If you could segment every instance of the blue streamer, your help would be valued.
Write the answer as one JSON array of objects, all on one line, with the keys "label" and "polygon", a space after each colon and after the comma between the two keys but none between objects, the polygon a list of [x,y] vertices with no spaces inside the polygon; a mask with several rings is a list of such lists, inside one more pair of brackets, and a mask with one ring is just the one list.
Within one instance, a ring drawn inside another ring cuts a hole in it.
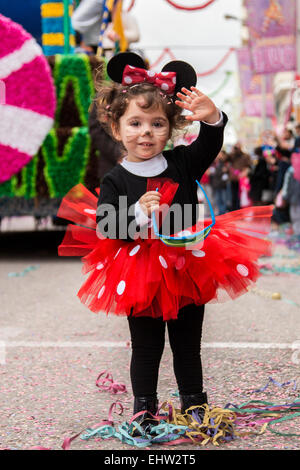
[{"label": "blue streamer", "polygon": [[278,382],[271,377],[269,377],[269,379],[266,385],[260,389],[254,390],[255,393],[259,393],[264,391],[271,385],[269,384],[273,384],[279,387],[283,387],[291,384],[295,384],[293,386],[293,390],[296,390],[297,387],[296,382],[295,380],[282,383],[282,384]]}]

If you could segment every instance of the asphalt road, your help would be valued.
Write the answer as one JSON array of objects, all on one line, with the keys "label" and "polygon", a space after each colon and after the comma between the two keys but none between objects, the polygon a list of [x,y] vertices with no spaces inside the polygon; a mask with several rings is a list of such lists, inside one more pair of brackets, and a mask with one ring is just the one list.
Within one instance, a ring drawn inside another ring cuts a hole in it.
[{"label": "asphalt road", "polygon": [[[80,259],[57,257],[57,247],[63,236],[63,231],[20,232],[0,233],[0,297],[1,301],[0,318],[0,448],[23,449],[39,446],[60,450],[64,439],[75,435],[107,418],[110,405],[118,400],[124,407],[123,415],[113,414],[116,426],[131,417],[132,399],[129,375],[130,348],[128,327],[126,319],[93,314],[79,302],[76,293],[82,282]],[[255,290],[232,302],[206,306],[202,350],[205,388],[208,394],[210,405],[223,407],[228,403],[240,404],[250,400],[266,400],[278,404],[288,403],[299,396],[300,344],[300,301],[299,276],[295,274],[269,274],[261,277]],[[280,424],[274,429],[280,432],[299,435],[286,437],[272,433],[268,429],[261,435],[248,435],[219,446],[219,450],[299,450],[300,417]],[[173,374],[170,349],[167,343],[160,369],[159,390],[160,402],[171,400],[178,407],[177,388]],[[96,450],[127,450],[132,448],[115,438],[106,440],[83,440],[78,437],[71,444],[71,449]],[[97,377],[104,370],[109,371],[116,382],[127,385],[127,393],[116,395],[96,388]],[[274,256],[266,262],[296,266],[300,265],[300,254],[291,252],[284,245],[276,245]],[[216,448],[211,444],[203,447],[191,443],[175,446],[179,450],[211,450]],[[268,383],[270,376],[279,383],[292,382],[281,387],[273,383],[263,392],[253,392]],[[278,292],[281,298],[276,300],[271,297]],[[162,445],[156,445],[155,449],[167,449]]]}]

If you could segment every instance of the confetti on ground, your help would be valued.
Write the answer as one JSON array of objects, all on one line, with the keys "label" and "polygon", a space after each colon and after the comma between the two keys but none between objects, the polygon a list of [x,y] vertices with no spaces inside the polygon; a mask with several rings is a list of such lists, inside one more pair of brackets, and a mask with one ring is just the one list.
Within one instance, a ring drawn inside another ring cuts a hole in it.
[{"label": "confetti on ground", "polygon": [[[10,272],[20,273],[25,266],[18,261],[5,259],[1,264],[1,313],[0,333],[7,344],[5,361],[0,362],[0,448],[19,450],[38,448],[60,450],[69,448],[76,450],[126,450],[135,448],[116,438],[104,439],[95,437],[85,440],[79,438],[86,430],[109,420],[108,411],[115,400],[112,384],[126,385],[127,393],[116,395],[123,409],[122,416],[117,411],[113,417],[115,430],[132,418],[133,399],[130,384],[130,347],[127,320],[122,318],[108,318],[104,315],[93,315],[80,305],[75,293],[82,280],[80,263],[74,260],[38,259],[27,256],[28,266],[39,266],[38,274],[15,276],[14,283],[6,274]],[[233,342],[298,343],[298,349],[274,349],[202,348],[204,387],[208,394],[210,410],[226,407],[229,402],[235,404],[236,410],[227,410],[236,414],[236,431],[244,434],[215,446],[211,441],[202,446],[200,441],[195,443],[180,436],[181,442],[157,443],[146,448],[162,450],[173,443],[178,450],[192,450],[199,445],[204,450],[224,449],[233,450],[299,450],[300,421],[298,415],[299,390],[296,386],[299,375],[299,333],[296,327],[299,316],[300,295],[298,274],[290,272],[269,273],[260,278],[257,288],[263,295],[247,294],[234,302],[207,306],[203,341],[207,343],[220,342]],[[179,399],[173,369],[172,354],[167,342],[161,364],[158,387],[160,403],[172,400],[175,409],[179,409]],[[293,268],[300,264],[300,253],[290,251],[286,243],[278,243],[273,257],[262,261],[273,266]],[[112,371],[111,381],[101,383],[110,388],[99,393],[99,388],[95,386],[100,371]],[[128,347],[96,347],[91,345],[103,341],[128,342]],[[57,342],[67,347],[47,346],[47,342]],[[281,301],[270,298],[275,293],[281,294]],[[30,347],[29,342],[41,343],[41,347]],[[276,407],[262,413],[262,406]],[[13,329],[17,334],[7,335],[7,329]],[[248,403],[249,413],[240,407]],[[18,292],[18,302],[12,302]],[[176,427],[182,424],[166,423]]]}]

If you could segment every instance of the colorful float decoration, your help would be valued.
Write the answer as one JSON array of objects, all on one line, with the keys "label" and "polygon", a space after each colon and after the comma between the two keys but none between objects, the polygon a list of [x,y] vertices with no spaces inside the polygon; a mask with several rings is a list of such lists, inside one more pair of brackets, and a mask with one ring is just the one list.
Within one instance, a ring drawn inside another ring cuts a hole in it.
[{"label": "colorful float decoration", "polygon": [[[43,43],[44,53],[33,38],[19,25],[0,15],[0,33],[3,40],[0,45],[0,97],[1,117],[5,116],[0,125],[0,217],[18,215],[55,216],[61,199],[75,184],[82,183],[91,189],[99,185],[98,169],[100,154],[93,144],[88,127],[89,109],[95,93],[93,75],[95,69],[102,65],[104,60],[82,54],[56,54],[57,50],[65,51],[65,38],[62,46],[52,40],[52,45],[46,43],[47,38],[62,38],[55,35],[58,30],[58,24],[62,25],[62,17],[57,14],[63,12],[62,7],[65,2],[50,2],[42,0],[41,6],[43,25]],[[45,52],[52,52],[56,53],[45,58]],[[68,9],[68,20],[72,10]],[[72,51],[70,38],[69,50]]]},{"label": "colorful float decoration", "polygon": [[75,33],[71,24],[71,17],[73,13],[73,4],[72,0],[41,0],[42,31],[43,31],[42,38],[43,50],[45,55],[49,56],[57,54],[66,54],[73,53],[75,48]]},{"label": "colorful float decoration", "polygon": [[28,33],[18,24],[0,14],[0,35],[2,39],[0,45],[0,70],[1,92],[2,97],[0,107],[1,122],[0,131],[0,184],[7,181],[29,163],[38,151],[46,136],[53,127],[56,102],[54,85],[49,65],[44,56],[40,47],[32,36]]}]

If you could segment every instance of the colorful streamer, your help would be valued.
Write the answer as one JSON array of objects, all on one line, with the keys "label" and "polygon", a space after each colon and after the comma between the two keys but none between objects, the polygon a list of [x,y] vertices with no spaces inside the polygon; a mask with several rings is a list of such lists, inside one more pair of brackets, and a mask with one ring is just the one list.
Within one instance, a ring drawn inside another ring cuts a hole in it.
[{"label": "colorful streamer", "polygon": [[[229,49],[221,60],[211,69],[205,72],[199,72],[197,73],[197,77],[204,77],[214,73],[215,72],[224,64],[229,57],[235,50],[235,48],[229,48]],[[150,69],[152,69],[158,66],[162,61],[165,57],[167,55],[169,56],[171,60],[177,60],[170,48],[164,48],[162,52],[156,61],[150,65]]]},{"label": "colorful streamer", "polygon": [[118,394],[127,393],[127,390],[125,384],[119,383],[114,381],[112,375],[112,374],[105,370],[99,374],[99,375],[96,381],[96,385],[99,389],[99,391],[107,391],[114,394]]},{"label": "colorful streamer", "polygon": [[132,8],[133,8],[135,4],[135,0],[131,0],[131,2],[127,10],[127,12],[130,12]]},{"label": "colorful streamer", "polygon": [[205,3],[202,5],[187,7],[189,6],[183,6],[178,4],[171,0],[166,0],[169,4],[177,9],[188,11],[194,11],[203,9],[209,6],[215,2],[217,0],[209,0]]},{"label": "colorful streamer", "polygon": [[215,97],[216,95],[226,87],[229,81],[232,76],[232,72],[228,71],[225,72],[225,77],[223,81],[219,87],[213,92],[207,95],[211,98]]},{"label": "colorful streamer", "polygon": [[235,48],[230,48],[222,59],[211,69],[205,72],[199,73],[197,73],[197,78],[202,77],[213,74],[215,72],[224,64],[232,53],[233,52],[235,51]]}]

